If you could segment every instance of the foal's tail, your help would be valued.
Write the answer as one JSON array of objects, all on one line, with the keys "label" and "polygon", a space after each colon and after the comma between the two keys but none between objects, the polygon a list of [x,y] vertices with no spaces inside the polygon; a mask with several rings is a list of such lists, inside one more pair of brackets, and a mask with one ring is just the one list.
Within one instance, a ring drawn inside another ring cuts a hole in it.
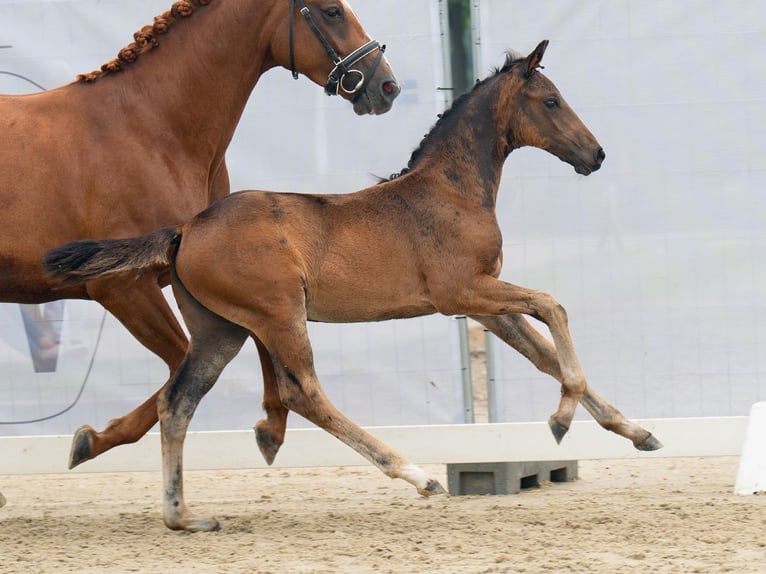
[{"label": "foal's tail", "polygon": [[66,283],[79,283],[92,280],[107,274],[156,268],[168,267],[172,264],[177,246],[181,238],[181,230],[175,227],[167,227],[142,236],[124,239],[80,240],[71,242],[47,251],[43,259],[43,268],[50,277],[60,279]]}]

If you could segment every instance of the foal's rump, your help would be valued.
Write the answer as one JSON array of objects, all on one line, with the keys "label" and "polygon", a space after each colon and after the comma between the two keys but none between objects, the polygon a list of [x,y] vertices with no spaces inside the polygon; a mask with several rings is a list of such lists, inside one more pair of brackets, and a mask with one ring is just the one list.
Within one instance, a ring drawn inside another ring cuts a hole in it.
[{"label": "foal's rump", "polygon": [[60,280],[64,283],[83,283],[108,274],[169,267],[172,263],[175,249],[180,240],[181,232],[175,227],[165,227],[145,235],[131,238],[95,240],[79,240],[67,243],[46,252],[43,259],[43,268],[49,276]]}]

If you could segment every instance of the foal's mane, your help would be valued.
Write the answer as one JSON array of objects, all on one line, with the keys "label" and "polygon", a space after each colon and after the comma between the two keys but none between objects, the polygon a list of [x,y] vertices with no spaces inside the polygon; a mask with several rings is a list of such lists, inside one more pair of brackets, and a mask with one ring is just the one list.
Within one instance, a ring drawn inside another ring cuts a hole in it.
[{"label": "foal's mane", "polygon": [[108,74],[118,72],[136,61],[140,55],[158,46],[159,42],[157,36],[165,33],[178,22],[182,19],[192,15],[197,7],[207,6],[212,0],[177,0],[169,10],[158,16],[154,16],[154,23],[143,27],[138,31],[134,33],[134,42],[121,49],[116,58],[102,65],[100,69],[91,72],[78,75],[77,82],[93,82]]},{"label": "foal's mane", "polygon": [[399,172],[393,174],[387,178],[380,178],[379,183],[384,183],[390,181],[406,174],[411,170],[422,153],[423,149],[442,125],[458,110],[462,108],[480,86],[482,86],[497,76],[510,70],[514,65],[525,58],[512,50],[507,50],[505,54],[505,61],[502,67],[492,69],[491,75],[481,80],[477,80],[471,90],[458,97],[447,110],[438,115],[438,119],[421,141],[417,148],[413,151],[406,167]]}]

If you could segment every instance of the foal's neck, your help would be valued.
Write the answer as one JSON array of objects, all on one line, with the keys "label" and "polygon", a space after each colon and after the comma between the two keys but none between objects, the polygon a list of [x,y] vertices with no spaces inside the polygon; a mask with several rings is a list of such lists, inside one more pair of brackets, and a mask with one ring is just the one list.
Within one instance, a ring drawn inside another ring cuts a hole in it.
[{"label": "foal's neck", "polygon": [[504,162],[509,152],[507,137],[508,127],[498,122],[494,112],[497,108],[496,89],[486,89],[490,86],[477,86],[463,101],[459,101],[440,121],[423,143],[416,166],[445,174],[454,193],[479,202],[484,209],[494,209]]}]

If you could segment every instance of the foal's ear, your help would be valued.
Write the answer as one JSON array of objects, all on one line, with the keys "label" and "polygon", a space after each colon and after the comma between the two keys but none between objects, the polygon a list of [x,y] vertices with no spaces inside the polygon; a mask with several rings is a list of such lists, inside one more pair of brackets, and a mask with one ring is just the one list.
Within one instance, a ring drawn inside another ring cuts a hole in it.
[{"label": "foal's ear", "polygon": [[530,77],[538,67],[541,67],[540,63],[549,43],[549,40],[543,40],[527,58],[527,64],[526,77]]}]

